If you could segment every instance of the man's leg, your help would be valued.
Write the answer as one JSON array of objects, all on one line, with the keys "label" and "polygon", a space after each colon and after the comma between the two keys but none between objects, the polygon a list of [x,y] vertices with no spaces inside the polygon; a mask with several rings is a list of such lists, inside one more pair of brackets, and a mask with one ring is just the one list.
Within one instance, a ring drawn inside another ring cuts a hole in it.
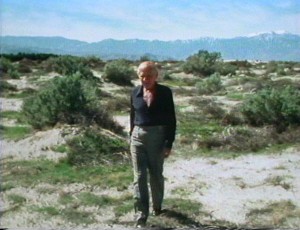
[{"label": "man's leg", "polygon": [[163,163],[163,159],[158,159],[157,157],[157,161],[151,169],[149,170],[150,174],[150,182],[152,198],[153,206],[154,211],[159,212],[161,211],[164,194],[164,185],[163,166],[162,168]]},{"label": "man's leg", "polygon": [[162,205],[164,194],[164,180],[163,171],[164,157],[163,153],[164,147],[164,130],[162,129],[158,129],[158,130],[154,132],[151,138],[151,144],[148,148],[149,170],[150,178],[150,182],[152,198],[153,207],[154,211],[160,211],[162,207]]},{"label": "man's leg", "polygon": [[147,218],[149,214],[149,195],[147,181],[147,160],[146,151],[144,145],[139,137],[142,136],[138,133],[138,129],[133,131],[130,148],[131,152],[133,168],[134,176],[134,198],[136,199],[135,206],[135,210],[138,215],[138,222],[146,222]]}]

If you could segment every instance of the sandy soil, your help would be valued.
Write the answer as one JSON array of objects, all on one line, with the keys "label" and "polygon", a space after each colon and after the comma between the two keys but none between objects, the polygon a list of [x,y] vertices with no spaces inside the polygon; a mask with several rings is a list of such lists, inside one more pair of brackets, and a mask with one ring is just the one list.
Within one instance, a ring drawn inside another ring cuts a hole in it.
[{"label": "sandy soil", "polygon": [[0,110],[3,111],[20,111],[22,108],[23,101],[19,99],[12,99],[4,98],[0,98]]},{"label": "sandy soil", "polygon": [[1,140],[1,159],[5,159],[9,158],[13,160],[29,160],[39,158],[41,157],[49,159],[56,160],[66,155],[62,153],[53,152],[52,147],[65,143],[65,139],[62,135],[62,129],[52,129],[52,130],[36,132],[33,136],[17,141]]},{"label": "sandy soil", "polygon": [[[169,191],[180,189],[187,197],[203,204],[207,212],[211,213],[211,219],[225,220],[237,224],[247,224],[247,213],[254,209],[262,208],[272,203],[283,201],[291,201],[300,208],[300,149],[289,149],[281,154],[261,155],[248,155],[226,160],[223,159],[207,158],[178,159],[173,162],[167,162],[165,170],[165,174],[168,179],[168,187]],[[283,178],[282,184],[274,184],[271,180],[275,178]],[[291,187],[285,190],[283,181]],[[300,226],[300,217],[298,221],[298,226]]]}]

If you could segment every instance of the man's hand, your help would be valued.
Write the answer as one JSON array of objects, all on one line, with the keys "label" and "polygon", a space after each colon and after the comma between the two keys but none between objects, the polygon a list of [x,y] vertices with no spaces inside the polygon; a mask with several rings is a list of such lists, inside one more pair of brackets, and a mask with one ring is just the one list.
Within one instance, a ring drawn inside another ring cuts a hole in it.
[{"label": "man's hand", "polygon": [[165,158],[168,158],[171,153],[171,149],[169,148],[165,148],[163,153]]}]

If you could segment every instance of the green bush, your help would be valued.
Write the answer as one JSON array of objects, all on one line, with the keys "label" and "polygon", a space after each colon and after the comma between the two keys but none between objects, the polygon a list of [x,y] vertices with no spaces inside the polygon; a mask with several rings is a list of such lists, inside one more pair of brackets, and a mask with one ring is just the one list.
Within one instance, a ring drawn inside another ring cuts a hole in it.
[{"label": "green bush", "polygon": [[17,87],[16,86],[11,84],[6,81],[1,80],[0,83],[0,95],[4,95],[7,92],[12,91],[16,92],[17,91]]},{"label": "green bush", "polygon": [[196,83],[196,87],[199,94],[201,95],[206,94],[210,94],[218,91],[222,89],[222,82],[219,73],[214,73],[209,77],[201,81]]},{"label": "green bush", "polygon": [[17,68],[18,70],[18,72],[23,73],[31,73],[32,71],[29,65],[27,65],[24,63],[20,63]]},{"label": "green bush", "polygon": [[11,69],[13,69],[14,66],[13,65],[9,59],[2,57],[0,59],[0,64],[1,72],[6,73]]},{"label": "green bush", "polygon": [[281,129],[283,129],[291,124],[300,124],[300,95],[299,90],[288,85],[287,87],[280,89],[271,88],[262,90],[245,101],[242,107],[242,112],[250,124],[260,126],[267,124],[271,124]]},{"label": "green bush", "polygon": [[54,79],[49,87],[41,91],[35,96],[28,98],[24,103],[23,110],[25,114],[28,118],[30,123],[36,128],[41,128],[45,126],[52,126],[59,122],[65,123],[72,124],[76,123],[76,119],[78,119],[78,115],[85,111],[87,106],[87,101],[86,97],[82,88],[82,84],[79,75],[76,75],[71,77],[57,78]]},{"label": "green bush", "polygon": [[8,71],[8,76],[13,79],[19,79],[20,77],[20,73],[14,68],[10,69]]},{"label": "green bush", "polygon": [[136,75],[135,72],[129,65],[125,60],[115,60],[106,64],[104,70],[104,78],[108,81],[114,83],[118,85],[125,86],[132,86],[132,85],[131,81],[132,77]]},{"label": "green bush", "polygon": [[185,73],[190,73],[201,76],[208,76],[216,72],[216,64],[221,61],[221,54],[216,52],[209,53],[208,51],[200,50],[198,53],[191,56],[187,58],[186,62],[183,64],[182,68]]},{"label": "green bush", "polygon": [[47,63],[46,69],[49,71],[54,71],[64,76],[74,75],[72,74],[80,73],[83,78],[90,78],[94,77],[88,66],[89,62],[86,60],[82,58],[70,56],[61,56],[57,57],[53,57],[48,60]]},{"label": "green bush", "polygon": [[235,66],[239,68],[239,69],[243,69],[248,68],[252,66],[251,63],[246,60],[242,61],[236,60],[235,61],[231,61],[229,62],[230,64]]},{"label": "green bush", "polygon": [[105,62],[103,61],[99,58],[95,56],[89,56],[85,57],[82,61],[82,63],[90,68],[96,69],[100,70],[101,69],[105,66]]},{"label": "green bush", "polygon": [[277,73],[278,76],[283,76],[291,74],[293,74],[293,66],[295,66],[295,63],[291,62],[284,62],[280,61],[274,62],[276,61],[271,61],[267,63],[266,70],[268,74],[271,73]]},{"label": "green bush", "polygon": [[128,151],[128,145],[126,141],[117,137],[108,135],[94,129],[88,129],[80,136],[78,136],[68,141],[67,142],[68,148],[67,159],[70,164],[79,166],[88,165],[97,165],[107,163],[112,163],[117,161],[124,160],[125,155],[119,154]]},{"label": "green bush", "polygon": [[59,56],[54,54],[40,53],[20,53],[16,54],[1,54],[1,56],[2,56],[9,60],[13,62],[23,60],[21,59],[37,60],[39,61],[46,60],[51,57],[55,57]]},{"label": "green bush", "polygon": [[77,124],[88,124],[95,123],[101,127],[110,129],[121,133],[121,127],[116,124],[111,118],[109,114],[105,111],[103,109],[99,103],[100,99],[96,86],[92,83],[82,78],[81,74],[77,74],[66,77],[58,78],[59,77],[53,79],[48,87],[42,90],[35,95],[24,100],[23,111],[27,118],[29,123],[35,128],[40,129],[47,126],[53,126],[58,123]]},{"label": "green bush", "polygon": [[235,75],[236,71],[238,68],[238,67],[230,63],[218,62],[216,65],[216,72],[220,73],[222,75]]},{"label": "green bush", "polygon": [[21,76],[20,75],[16,67],[9,59],[2,57],[0,59],[0,71],[1,75],[2,73],[6,74],[7,72],[8,77],[12,78],[13,79],[17,79]]}]

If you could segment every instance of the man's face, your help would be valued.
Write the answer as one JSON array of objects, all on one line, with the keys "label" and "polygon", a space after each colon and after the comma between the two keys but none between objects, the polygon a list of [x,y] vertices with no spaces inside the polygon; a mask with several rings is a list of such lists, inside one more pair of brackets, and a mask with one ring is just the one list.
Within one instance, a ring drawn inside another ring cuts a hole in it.
[{"label": "man's face", "polygon": [[153,88],[155,84],[157,79],[157,75],[153,69],[148,67],[149,68],[146,68],[140,69],[139,74],[138,73],[140,81],[141,79],[141,84],[142,84],[144,88],[149,90]]}]

